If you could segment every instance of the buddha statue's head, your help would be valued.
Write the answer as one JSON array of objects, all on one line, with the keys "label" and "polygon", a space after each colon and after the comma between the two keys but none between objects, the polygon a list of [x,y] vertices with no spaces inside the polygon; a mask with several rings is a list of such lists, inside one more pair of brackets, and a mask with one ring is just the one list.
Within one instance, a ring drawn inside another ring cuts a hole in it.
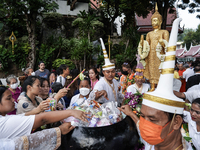
[{"label": "buddha statue's head", "polygon": [[155,29],[160,29],[161,27],[162,21],[162,17],[158,11],[157,3],[156,2],[155,12],[152,16],[151,19],[152,27]]}]

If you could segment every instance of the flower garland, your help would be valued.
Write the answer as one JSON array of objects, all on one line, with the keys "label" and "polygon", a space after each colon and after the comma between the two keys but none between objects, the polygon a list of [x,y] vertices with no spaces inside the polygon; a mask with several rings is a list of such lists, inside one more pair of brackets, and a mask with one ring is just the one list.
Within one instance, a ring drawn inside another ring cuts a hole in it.
[{"label": "flower garland", "polygon": [[124,76],[124,78],[122,86],[122,93],[123,95],[126,91],[128,86],[129,86],[135,83],[134,74],[134,73],[127,75],[127,77]]},{"label": "flower garland", "polygon": [[138,49],[138,53],[141,59],[140,63],[141,61],[142,65],[143,63],[144,69],[146,64],[144,60],[148,55],[150,50],[150,48],[149,44],[145,39],[144,42],[143,46],[139,43]]},{"label": "flower garland", "polygon": [[[159,59],[161,62],[159,68],[160,69],[162,69],[162,65],[164,61],[165,57],[165,54],[160,54],[160,53],[162,49],[162,47],[160,43],[158,42],[157,46],[156,47],[156,54]],[[164,50],[166,54],[167,51],[168,42],[167,41],[163,39],[163,41],[165,45]]]},{"label": "flower garland", "polygon": [[126,92],[124,98],[124,103],[125,105],[128,104],[135,114],[139,117],[140,115],[140,111],[143,98],[143,94],[142,94],[137,90],[138,91],[134,94],[131,93],[133,92]]}]

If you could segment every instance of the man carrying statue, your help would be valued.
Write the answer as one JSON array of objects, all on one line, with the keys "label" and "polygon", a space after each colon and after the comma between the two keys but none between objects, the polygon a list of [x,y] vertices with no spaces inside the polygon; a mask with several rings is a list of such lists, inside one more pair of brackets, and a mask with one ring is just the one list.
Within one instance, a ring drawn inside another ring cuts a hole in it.
[{"label": "man carrying statue", "polygon": [[161,30],[162,18],[158,11],[157,5],[156,3],[155,13],[152,15],[151,20],[153,31],[147,33],[146,37],[146,41],[143,40],[143,35],[141,35],[141,39],[138,48],[138,54],[140,55],[141,61],[141,62],[145,68],[144,73],[144,77],[148,79],[149,80],[151,85],[151,90],[149,91],[154,91],[159,79],[160,75],[160,69],[162,68],[162,64],[164,61],[165,57],[165,53],[167,49],[169,38],[169,32],[166,30]]}]

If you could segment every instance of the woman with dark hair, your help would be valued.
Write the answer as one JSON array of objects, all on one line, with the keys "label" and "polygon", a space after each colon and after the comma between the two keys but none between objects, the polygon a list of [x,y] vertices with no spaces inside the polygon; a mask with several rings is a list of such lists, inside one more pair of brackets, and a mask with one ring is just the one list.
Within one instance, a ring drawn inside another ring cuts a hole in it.
[{"label": "woman with dark hair", "polygon": [[96,68],[92,67],[91,69],[90,67],[89,74],[90,79],[91,83],[91,88],[93,91],[93,89],[95,85],[99,80],[99,74]]},{"label": "woman with dark hair", "polygon": [[49,80],[45,78],[40,78],[40,83],[41,89],[38,96],[44,100],[45,100],[49,97],[49,93],[50,87]]},{"label": "woman with dark hair", "polygon": [[48,101],[43,101],[43,99],[39,97],[38,96],[41,89],[39,78],[36,76],[30,76],[24,81],[23,88],[24,93],[25,91],[25,96],[20,96],[18,100],[19,100],[17,107],[17,114],[25,113],[30,111],[34,109],[34,108],[38,108],[39,109],[39,113],[45,111],[43,110],[47,110],[49,105],[47,102]]},{"label": "woman with dark hair", "polygon": [[50,76],[48,77],[50,85],[53,85],[54,82],[55,84],[57,76],[56,72],[52,72],[48,75]]},{"label": "woman with dark hair", "polygon": [[193,139],[191,139],[193,144],[197,150],[199,150],[200,148],[199,142],[200,140],[200,98],[196,98],[198,99],[193,100],[191,107],[190,112],[186,111],[184,111],[184,121],[188,123],[189,136]]},{"label": "woman with dark hair", "polygon": [[68,66],[64,64],[61,64],[58,70],[59,70],[59,76],[57,76],[57,78],[56,82],[60,82],[62,85],[63,86],[64,86],[66,81],[66,77],[70,74],[70,70]]},{"label": "woman with dark hair", "polygon": [[[3,86],[0,86],[0,129],[1,133],[0,135],[0,139],[4,139],[4,138],[8,139],[12,139],[16,137],[27,135],[30,135],[32,129],[35,129],[45,124],[47,124],[59,121],[69,117],[72,116],[83,121],[87,121],[87,116],[84,112],[76,110],[70,110],[58,111],[46,112],[36,115],[35,116],[36,112],[35,109],[27,113],[20,115],[7,115],[7,114],[15,109],[14,98],[13,100],[11,92],[5,87]],[[61,134],[65,134],[72,130],[74,127],[71,126],[70,123],[64,123],[63,125],[59,126],[57,133],[57,134],[60,138]],[[37,83],[37,78],[36,81]]]}]

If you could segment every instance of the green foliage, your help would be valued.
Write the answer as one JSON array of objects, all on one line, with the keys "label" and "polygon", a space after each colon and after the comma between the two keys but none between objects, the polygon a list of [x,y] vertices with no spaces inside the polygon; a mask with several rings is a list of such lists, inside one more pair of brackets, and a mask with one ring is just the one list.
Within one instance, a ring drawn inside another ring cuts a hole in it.
[{"label": "green foliage", "polygon": [[46,65],[51,65],[51,61],[53,56],[53,53],[55,50],[56,49],[49,46],[50,45],[42,44],[40,48],[40,49],[37,50],[38,56],[38,63],[41,59],[44,63],[45,62]]},{"label": "green foliage", "polygon": [[61,64],[65,64],[69,66],[70,69],[75,69],[75,64],[71,61],[67,59],[55,59],[57,60],[53,61],[53,65],[52,63],[53,68],[58,68]]},{"label": "green foliage", "polygon": [[13,54],[12,56],[12,50],[9,50],[2,46],[0,48],[0,62],[1,62],[3,66],[3,70],[7,68],[8,68],[10,62],[14,62],[15,58]]},{"label": "green foliage", "polygon": [[199,45],[200,43],[200,25],[199,25],[196,31],[192,30],[189,30],[183,39],[184,39],[184,43],[182,44],[186,44],[188,50],[189,48],[191,43],[194,45]]},{"label": "green foliage", "polygon": [[102,65],[104,65],[104,55],[99,55],[97,60],[97,64]]},{"label": "green foliage", "polygon": [[180,8],[184,10],[188,7],[189,7],[188,10],[189,13],[195,13],[196,11],[197,16],[195,17],[200,19],[200,15],[198,14],[200,11],[200,1],[198,0],[182,0],[182,3],[178,5],[179,7]]},{"label": "green foliage", "polygon": [[9,68],[10,65],[14,63],[18,65],[19,68],[23,68],[27,66],[26,65],[27,61],[26,61],[28,54],[29,49],[30,51],[30,47],[28,43],[17,43],[16,45],[15,43],[14,50],[14,54],[12,53],[12,49],[10,45],[6,50],[6,48],[2,46],[1,48],[0,46],[0,60],[2,63],[4,68],[3,68],[4,70]]},{"label": "green foliage", "polygon": [[79,17],[72,22],[72,26],[78,26],[80,31],[79,33],[81,37],[88,37],[89,42],[90,40],[90,36],[94,34],[96,30],[100,27],[103,27],[104,26],[103,23],[98,20],[100,18],[98,17],[94,14],[87,13],[84,9],[84,11],[80,11],[80,14],[76,15]]},{"label": "green foliage", "polygon": [[63,15],[59,14],[60,13],[50,12],[52,13],[48,13],[44,14],[44,18],[43,21],[45,24],[47,28],[55,29],[60,28],[61,28],[61,26],[63,22]]}]

